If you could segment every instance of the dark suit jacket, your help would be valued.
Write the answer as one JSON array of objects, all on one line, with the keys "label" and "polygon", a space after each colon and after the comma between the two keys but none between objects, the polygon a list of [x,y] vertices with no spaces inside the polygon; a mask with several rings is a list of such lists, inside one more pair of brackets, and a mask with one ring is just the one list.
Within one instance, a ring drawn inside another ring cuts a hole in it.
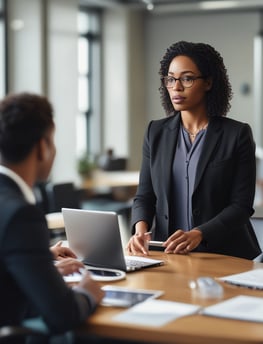
[{"label": "dark suit jacket", "polygon": [[[256,169],[255,158],[255,146],[250,127],[246,124],[223,117],[215,117],[210,119],[202,151],[197,168],[195,184],[192,199],[192,214],[194,226],[199,228],[202,232],[204,241],[196,250],[232,255],[252,259],[260,253],[260,249],[252,227],[248,218],[254,213],[253,206],[255,187]],[[172,167],[180,124],[180,114],[159,120],[152,121],[149,125],[145,135],[143,147],[143,156],[139,183],[132,210],[132,220],[133,230],[136,222],[143,220],[151,226],[155,217],[155,240],[166,240],[169,232],[169,214],[172,210],[170,206],[170,194],[172,179]]]},{"label": "dark suit jacket", "polygon": [[61,333],[72,329],[85,320],[92,310],[88,296],[74,291],[66,286],[62,277],[58,272],[53,263],[53,258],[49,249],[49,234],[44,214],[35,206],[27,203],[16,183],[6,176],[0,174],[0,303],[1,307],[0,316],[0,326],[21,324],[29,309],[34,314],[42,317],[52,333]]}]

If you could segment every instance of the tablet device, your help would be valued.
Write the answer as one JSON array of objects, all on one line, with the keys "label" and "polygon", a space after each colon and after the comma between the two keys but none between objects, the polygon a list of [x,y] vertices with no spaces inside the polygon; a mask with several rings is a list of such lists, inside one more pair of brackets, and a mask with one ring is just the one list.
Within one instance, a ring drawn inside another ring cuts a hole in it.
[{"label": "tablet device", "polygon": [[130,307],[146,300],[156,298],[163,294],[163,291],[157,290],[135,289],[123,287],[107,286],[101,288],[105,291],[105,295],[101,303],[102,305],[107,306],[123,307],[125,308]]}]

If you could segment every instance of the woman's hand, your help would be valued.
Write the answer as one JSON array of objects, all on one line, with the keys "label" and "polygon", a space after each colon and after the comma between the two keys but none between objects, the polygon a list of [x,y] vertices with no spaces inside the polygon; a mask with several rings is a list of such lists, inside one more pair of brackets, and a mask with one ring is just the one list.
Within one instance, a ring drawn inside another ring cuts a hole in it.
[{"label": "woman's hand", "polygon": [[126,247],[127,254],[132,255],[148,255],[148,241],[151,240],[151,234],[148,230],[148,224],[144,221],[140,221],[136,223],[135,228],[135,233],[130,239]]},{"label": "woman's hand", "polygon": [[184,231],[180,229],[176,230],[163,244],[166,248],[164,252],[167,253],[187,254],[198,246],[202,240],[202,232],[197,228],[195,228],[189,231]]},{"label": "woman's hand", "polygon": [[66,258],[77,258],[77,257],[72,250],[67,247],[63,247],[62,245],[62,241],[59,241],[54,245],[50,247],[50,251],[51,251],[53,255],[55,260],[58,260]]},{"label": "woman's hand", "polygon": [[146,232],[142,233],[137,233],[132,236],[129,241],[126,247],[126,250],[128,254],[133,255],[139,255],[143,254],[144,255],[148,255],[148,242],[150,239],[150,234],[149,232]]}]

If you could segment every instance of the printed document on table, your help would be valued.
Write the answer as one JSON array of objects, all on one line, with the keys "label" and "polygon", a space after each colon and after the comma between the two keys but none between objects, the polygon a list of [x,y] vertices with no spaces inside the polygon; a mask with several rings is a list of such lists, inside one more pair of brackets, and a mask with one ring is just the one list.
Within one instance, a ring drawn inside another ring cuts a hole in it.
[{"label": "printed document on table", "polygon": [[168,301],[164,300],[149,300],[138,304],[130,308],[126,311],[120,313],[112,319],[121,322],[144,326],[150,326],[157,327],[162,326],[169,322],[181,317],[193,314],[198,312],[201,308],[200,306],[189,304],[177,302]]},{"label": "printed document on table", "polygon": [[263,269],[259,268],[259,269],[250,270],[245,272],[226,276],[219,278],[219,280],[235,285],[245,287],[257,289],[263,289]]},{"label": "printed document on table", "polygon": [[248,321],[259,322],[263,322],[263,298],[251,296],[240,295],[227,300],[205,308],[202,310],[201,314],[212,316],[219,317],[234,319]]}]

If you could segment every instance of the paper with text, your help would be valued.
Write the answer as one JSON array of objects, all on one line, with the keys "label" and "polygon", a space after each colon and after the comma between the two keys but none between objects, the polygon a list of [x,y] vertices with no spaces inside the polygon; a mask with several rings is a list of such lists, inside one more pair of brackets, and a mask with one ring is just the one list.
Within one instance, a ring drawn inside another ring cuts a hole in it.
[{"label": "paper with text", "polygon": [[149,300],[132,307],[128,310],[120,313],[116,316],[113,319],[119,322],[122,322],[144,326],[152,326],[156,327],[165,325],[165,324],[178,318],[196,313],[202,308],[196,305],[189,304],[177,302],[168,301],[164,300]]}]

